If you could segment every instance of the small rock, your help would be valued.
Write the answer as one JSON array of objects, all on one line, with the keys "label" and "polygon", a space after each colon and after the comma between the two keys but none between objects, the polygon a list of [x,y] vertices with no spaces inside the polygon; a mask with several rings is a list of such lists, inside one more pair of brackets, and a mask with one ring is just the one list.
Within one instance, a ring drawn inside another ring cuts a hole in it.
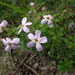
[{"label": "small rock", "polygon": [[38,66],[38,62],[37,62],[33,65],[33,66],[35,70]]}]

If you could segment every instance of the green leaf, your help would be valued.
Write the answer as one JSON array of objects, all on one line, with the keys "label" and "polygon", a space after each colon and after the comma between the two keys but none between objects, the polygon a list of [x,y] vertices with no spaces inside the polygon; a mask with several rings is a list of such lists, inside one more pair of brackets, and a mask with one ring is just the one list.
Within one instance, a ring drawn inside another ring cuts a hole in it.
[{"label": "green leaf", "polygon": [[0,4],[8,7],[12,9],[17,12],[22,13],[22,14],[26,12],[25,11],[21,9],[16,6],[12,5],[13,4],[4,3],[0,1]]},{"label": "green leaf", "polygon": [[55,17],[56,17],[60,15],[60,13],[57,13],[52,16]]},{"label": "green leaf", "polygon": [[57,38],[57,36],[53,36],[53,39],[56,40]]},{"label": "green leaf", "polygon": [[55,22],[59,22],[61,20],[57,19],[54,19]]}]

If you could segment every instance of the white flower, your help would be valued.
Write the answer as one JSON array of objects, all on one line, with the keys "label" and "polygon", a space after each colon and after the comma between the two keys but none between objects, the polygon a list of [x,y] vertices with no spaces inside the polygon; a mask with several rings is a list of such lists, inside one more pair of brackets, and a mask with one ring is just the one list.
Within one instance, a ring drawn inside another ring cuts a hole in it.
[{"label": "white flower", "polygon": [[26,24],[27,18],[25,16],[22,20],[22,23],[21,28],[18,32],[19,35],[22,30],[27,33],[29,33],[30,30],[29,30],[27,26],[32,24],[32,22],[27,22]]},{"label": "white flower", "polygon": [[6,20],[3,20],[0,25],[0,33],[4,32],[3,31],[3,27],[6,27],[8,23]]},{"label": "white flower", "polygon": [[32,7],[35,5],[32,1],[30,4],[31,8]]},{"label": "white flower", "polygon": [[21,46],[18,45],[20,41],[20,39],[18,38],[14,38],[12,41],[10,38],[6,38],[6,40],[4,39],[2,39],[3,44],[6,46],[5,51],[10,52],[12,48],[13,49],[17,49]]},{"label": "white flower", "polygon": [[31,33],[28,34],[28,38],[31,40],[28,44],[27,42],[27,47],[31,48],[32,47],[36,44],[36,47],[37,51],[42,51],[43,49],[43,48],[40,43],[46,43],[47,41],[47,37],[43,36],[45,37],[40,37],[41,33],[40,30],[36,30],[35,32],[35,36]]},{"label": "white flower", "polygon": [[46,24],[48,21],[48,24],[51,28],[53,26],[52,21],[52,20],[55,18],[50,15],[44,15],[43,18],[44,18],[41,22],[41,24]]}]

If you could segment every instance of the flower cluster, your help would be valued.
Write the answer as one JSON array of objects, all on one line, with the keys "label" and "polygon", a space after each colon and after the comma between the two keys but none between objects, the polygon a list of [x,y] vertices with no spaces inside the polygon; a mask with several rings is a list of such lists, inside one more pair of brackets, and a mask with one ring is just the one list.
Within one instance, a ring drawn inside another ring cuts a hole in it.
[{"label": "flower cluster", "polygon": [[[48,43],[46,42],[48,41],[46,36],[42,37],[41,36],[41,31],[40,30],[36,30],[35,33],[35,35],[34,35],[31,33],[29,33],[30,31],[31,30],[27,27],[30,25],[32,25],[32,22],[27,22],[27,17],[24,17],[21,22],[20,29],[18,31],[18,35],[22,32],[20,31],[25,31],[23,32],[28,33],[28,34],[27,33],[28,37],[31,41],[26,44],[26,46],[30,48],[34,46],[35,44],[36,46],[37,51],[42,51],[43,49],[42,45],[40,44],[44,43]],[[19,38],[15,38],[12,40],[9,38],[5,38],[7,39],[2,39],[3,44],[6,46],[5,51],[10,52],[13,48],[13,50],[16,49],[17,49],[21,46],[17,45],[20,43],[20,39]],[[49,27],[52,27],[53,26],[52,21],[54,18],[50,15],[44,15],[43,18],[45,19],[41,20],[41,24],[46,24],[48,22]],[[0,25],[0,33],[3,31],[3,27],[6,27],[8,23],[6,20],[3,20],[1,24]],[[35,4],[33,2],[29,4],[31,5],[29,6],[34,7]],[[40,19],[42,18],[38,17],[40,21]],[[31,12],[30,11],[30,13],[31,13]]]}]

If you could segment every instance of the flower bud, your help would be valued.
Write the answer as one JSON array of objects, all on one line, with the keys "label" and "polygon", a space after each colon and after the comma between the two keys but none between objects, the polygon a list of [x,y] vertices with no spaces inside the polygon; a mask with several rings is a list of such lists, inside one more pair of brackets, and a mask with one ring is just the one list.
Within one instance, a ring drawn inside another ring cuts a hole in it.
[{"label": "flower bud", "polygon": [[31,7],[34,7],[35,4],[32,2],[30,4]]}]

